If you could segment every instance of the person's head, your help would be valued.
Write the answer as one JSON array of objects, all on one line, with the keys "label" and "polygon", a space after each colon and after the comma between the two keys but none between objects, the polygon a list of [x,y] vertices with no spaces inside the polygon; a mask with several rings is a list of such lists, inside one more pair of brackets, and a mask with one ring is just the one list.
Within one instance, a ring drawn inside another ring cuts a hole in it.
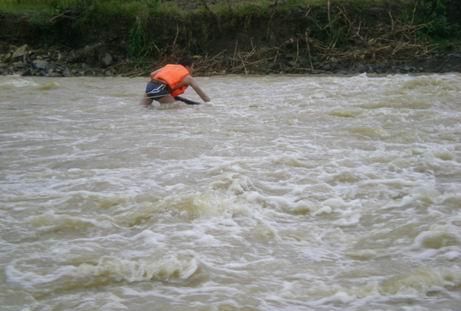
[{"label": "person's head", "polygon": [[179,64],[187,68],[188,68],[189,71],[192,71],[193,67],[193,59],[191,57],[187,56],[181,58],[178,63]]}]

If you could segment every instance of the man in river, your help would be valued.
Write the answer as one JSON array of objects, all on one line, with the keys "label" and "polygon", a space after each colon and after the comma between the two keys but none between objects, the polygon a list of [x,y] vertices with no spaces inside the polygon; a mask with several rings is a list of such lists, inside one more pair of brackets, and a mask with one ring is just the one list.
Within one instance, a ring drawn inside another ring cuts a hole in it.
[{"label": "man in river", "polygon": [[151,105],[154,99],[155,100],[162,104],[165,103],[171,103],[175,101],[175,97],[181,94],[183,94],[189,85],[191,86],[204,102],[208,102],[211,100],[200,87],[196,81],[191,75],[194,67],[192,58],[186,57],[177,62],[179,64],[168,64],[161,68],[154,71],[150,74],[150,80],[147,84],[142,104],[147,107]]}]

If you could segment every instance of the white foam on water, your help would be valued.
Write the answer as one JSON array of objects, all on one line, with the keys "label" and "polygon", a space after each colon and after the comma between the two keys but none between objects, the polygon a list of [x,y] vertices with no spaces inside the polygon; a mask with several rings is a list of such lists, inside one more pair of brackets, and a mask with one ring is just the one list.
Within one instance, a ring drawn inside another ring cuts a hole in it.
[{"label": "white foam on water", "polygon": [[[0,89],[7,90],[0,117],[0,228],[2,232],[0,264],[4,268],[5,280],[0,286],[0,292],[18,291],[16,298],[8,301],[8,308],[52,309],[145,310],[253,309],[258,310],[352,310],[457,309],[459,299],[461,244],[459,211],[461,187],[461,115],[459,74],[413,76],[409,75],[372,76],[365,74],[349,77],[321,76],[276,76],[254,77],[228,76],[198,79],[214,101],[193,107],[177,104],[145,109],[138,104],[144,88],[144,79],[106,78],[78,78],[54,80],[39,78],[0,77]],[[189,90],[184,97],[196,98]]]},{"label": "white foam on water", "polygon": [[32,81],[34,80],[24,78],[17,76],[5,76],[0,83],[0,88],[5,88],[10,87],[19,88],[36,87],[40,85],[39,83]]},{"label": "white foam on water", "polygon": [[94,263],[83,263],[76,265],[61,265],[57,262],[49,261],[47,266],[38,266],[34,267],[30,260],[17,260],[8,265],[6,269],[6,275],[9,282],[16,284],[26,289],[39,292],[44,291],[46,292],[67,289],[71,289],[103,286],[115,282],[127,282],[129,283],[153,280],[171,282],[186,280],[192,276],[199,268],[199,262],[193,255],[186,253],[182,254],[180,253],[176,255],[166,256],[164,258],[146,259],[142,260],[136,259],[128,259],[112,256],[105,256],[101,257]]}]

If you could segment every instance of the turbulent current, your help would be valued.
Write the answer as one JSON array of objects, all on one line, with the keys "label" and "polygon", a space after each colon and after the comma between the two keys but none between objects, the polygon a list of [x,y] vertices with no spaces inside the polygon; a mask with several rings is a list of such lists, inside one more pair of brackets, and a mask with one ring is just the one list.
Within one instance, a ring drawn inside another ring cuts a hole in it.
[{"label": "turbulent current", "polygon": [[[146,109],[139,104],[146,81],[141,78],[38,78],[0,76],[0,309],[7,311],[110,310],[244,311],[343,310],[459,310],[461,303],[461,74],[362,76],[222,76],[197,79],[213,101],[196,106],[178,103]],[[185,97],[199,100],[193,91],[187,90]]]}]

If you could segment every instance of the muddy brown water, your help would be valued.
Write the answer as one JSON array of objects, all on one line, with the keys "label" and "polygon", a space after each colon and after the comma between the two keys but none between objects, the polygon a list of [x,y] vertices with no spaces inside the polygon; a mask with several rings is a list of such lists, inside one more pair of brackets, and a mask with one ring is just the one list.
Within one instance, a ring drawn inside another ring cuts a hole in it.
[{"label": "muddy brown water", "polygon": [[[461,298],[461,74],[371,76],[364,74],[355,76],[227,76],[198,79],[213,102],[192,107],[181,103],[145,109],[139,105],[145,79],[111,78],[29,78],[14,76],[0,76],[0,297],[2,310],[379,310],[458,310]],[[184,96],[198,100],[192,91]]]}]

